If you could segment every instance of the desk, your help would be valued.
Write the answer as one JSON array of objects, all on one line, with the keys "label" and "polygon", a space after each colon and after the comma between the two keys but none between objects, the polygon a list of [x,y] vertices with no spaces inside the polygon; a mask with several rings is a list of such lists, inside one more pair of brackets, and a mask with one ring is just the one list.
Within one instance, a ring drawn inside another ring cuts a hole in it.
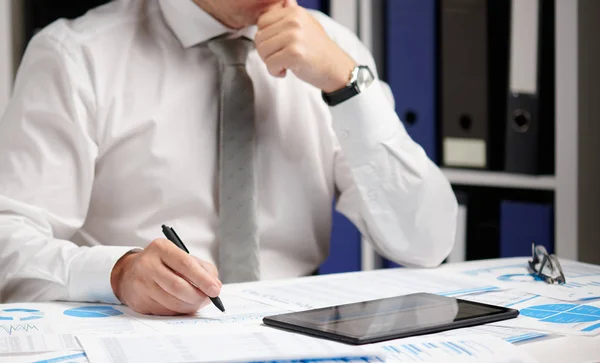
[{"label": "desk", "polygon": [[[0,340],[8,336],[39,335],[46,333],[87,335],[112,332],[133,333],[156,332],[171,332],[188,333],[209,330],[213,332],[239,330],[244,328],[261,329],[271,329],[266,327],[260,327],[261,317],[283,312],[385,297],[422,291],[437,293],[449,296],[487,296],[491,294],[504,294],[505,285],[494,286],[492,279],[466,275],[464,271],[502,263],[512,266],[526,265],[526,258],[480,261],[446,265],[438,269],[426,270],[402,268],[335,275],[317,276],[277,281],[267,281],[224,286],[221,296],[229,315],[223,315],[210,305],[195,316],[185,317],[144,317],[123,306],[58,302],[11,304],[0,305]],[[561,336],[555,332],[546,337],[517,344],[518,348],[528,353],[542,363],[561,362],[600,362],[600,336]],[[60,356],[63,352],[31,355],[0,355],[0,362],[32,362],[49,355]],[[591,301],[584,304],[600,304],[600,301]],[[600,271],[600,267],[590,265],[592,269]],[[461,334],[459,330],[451,334]]]}]

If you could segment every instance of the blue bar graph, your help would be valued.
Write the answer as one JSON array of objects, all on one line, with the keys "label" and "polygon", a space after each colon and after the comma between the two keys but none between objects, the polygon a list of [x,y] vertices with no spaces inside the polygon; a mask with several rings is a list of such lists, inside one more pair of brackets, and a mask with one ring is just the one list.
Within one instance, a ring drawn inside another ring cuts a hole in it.
[{"label": "blue bar graph", "polygon": [[388,360],[403,363],[407,362],[434,361],[446,361],[455,357],[469,357],[485,359],[493,356],[497,354],[494,347],[488,346],[486,342],[470,339],[458,339],[449,338],[435,339],[431,341],[420,341],[416,342],[409,338],[407,342],[401,343],[405,340],[399,340],[397,344],[391,344],[383,346],[383,349],[388,352]]}]

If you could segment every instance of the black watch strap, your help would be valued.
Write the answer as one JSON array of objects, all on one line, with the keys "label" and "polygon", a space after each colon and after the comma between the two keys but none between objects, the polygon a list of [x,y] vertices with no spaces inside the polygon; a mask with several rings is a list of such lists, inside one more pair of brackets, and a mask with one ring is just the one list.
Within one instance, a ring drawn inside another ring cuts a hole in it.
[{"label": "black watch strap", "polygon": [[325,102],[330,106],[334,106],[343,102],[355,96],[361,92],[355,82],[354,83],[339,90],[329,93],[322,92],[322,96]]}]

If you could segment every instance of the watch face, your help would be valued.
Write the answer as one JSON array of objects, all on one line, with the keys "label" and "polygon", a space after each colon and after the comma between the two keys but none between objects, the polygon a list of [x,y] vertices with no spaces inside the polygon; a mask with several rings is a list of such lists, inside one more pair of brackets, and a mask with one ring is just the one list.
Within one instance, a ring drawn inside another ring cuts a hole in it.
[{"label": "watch face", "polygon": [[358,87],[361,92],[367,88],[374,81],[374,77],[371,71],[368,67],[362,65],[359,69],[357,77],[356,83]]}]

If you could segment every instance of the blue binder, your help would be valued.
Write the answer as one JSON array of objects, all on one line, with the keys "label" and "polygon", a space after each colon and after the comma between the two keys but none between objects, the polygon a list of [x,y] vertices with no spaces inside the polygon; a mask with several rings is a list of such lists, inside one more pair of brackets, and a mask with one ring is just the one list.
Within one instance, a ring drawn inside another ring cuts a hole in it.
[{"label": "blue binder", "polygon": [[500,215],[500,257],[532,256],[531,246],[532,241],[545,246],[549,253],[553,253],[554,249],[554,217],[553,206],[549,204],[530,203],[510,201],[502,201]]},{"label": "blue binder", "polygon": [[[351,221],[335,210],[335,200],[332,209],[332,226],[330,242],[330,252],[328,257],[324,263],[319,267],[319,274],[325,274],[357,271],[361,271],[361,234]],[[326,6],[326,1],[322,0],[298,0],[299,5],[306,8],[319,10],[325,12],[327,11]]]},{"label": "blue binder", "polygon": [[328,257],[324,263],[319,267],[319,274],[325,274],[346,272],[357,271],[361,271],[361,234],[351,221],[333,208],[332,211],[333,215],[331,236],[330,243],[330,252]]},{"label": "blue binder", "polygon": [[436,0],[394,0],[387,2],[386,59],[386,75],[395,97],[396,111],[411,137],[422,146],[430,159],[437,163],[436,84],[436,30]]},{"label": "blue binder", "polygon": [[[394,0],[387,2],[386,57],[386,76],[395,98],[396,111],[410,136],[423,147],[429,158],[437,163],[437,158],[436,87],[436,10],[436,0]],[[395,263],[384,258],[381,265],[385,268],[400,267]]]},{"label": "blue binder", "polygon": [[321,10],[319,11],[324,11],[323,7],[323,3],[322,0],[298,0],[298,4],[302,7],[310,9]]}]

